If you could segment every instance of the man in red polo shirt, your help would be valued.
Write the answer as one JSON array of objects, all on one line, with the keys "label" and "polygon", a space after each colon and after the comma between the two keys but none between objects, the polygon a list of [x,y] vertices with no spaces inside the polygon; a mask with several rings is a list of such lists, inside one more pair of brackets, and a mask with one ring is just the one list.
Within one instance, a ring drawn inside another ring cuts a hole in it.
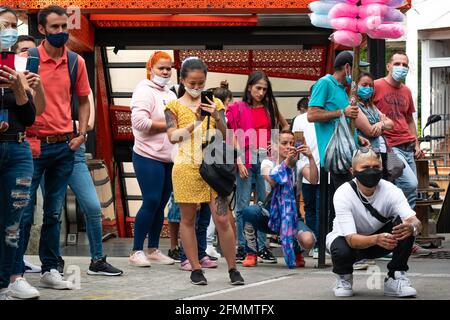
[{"label": "man in red polo shirt", "polygon": [[[85,141],[90,111],[89,98],[90,88],[84,59],[78,55],[78,67],[74,89],[74,94],[78,96],[79,103],[78,110],[79,129],[76,135],[74,131],[71,108],[71,81],[69,71],[67,49],[65,45],[69,37],[68,30],[68,15],[63,8],[56,6],[50,6],[40,11],[38,15],[39,30],[46,38],[38,48],[40,61],[39,72],[46,96],[46,108],[44,113],[36,118],[35,124],[27,130],[27,136],[36,137],[40,142],[39,157],[34,159],[34,173],[30,193],[30,199],[34,198],[43,175],[45,183],[44,204],[44,214],[39,247],[39,253],[42,264],[42,275],[40,281],[40,287],[56,289],[73,289],[73,284],[68,281],[64,281],[57,269],[58,265],[60,233],[60,221],[61,211],[68,183],[74,164],[74,153]],[[23,277],[24,269],[23,259],[24,249],[24,240],[21,236],[19,244],[19,249],[13,274],[17,277]],[[35,293],[38,291],[33,288],[23,279],[20,290],[24,293]],[[24,212],[23,221],[29,219],[33,213],[33,203],[31,202]],[[21,224],[21,234],[23,228]]]}]

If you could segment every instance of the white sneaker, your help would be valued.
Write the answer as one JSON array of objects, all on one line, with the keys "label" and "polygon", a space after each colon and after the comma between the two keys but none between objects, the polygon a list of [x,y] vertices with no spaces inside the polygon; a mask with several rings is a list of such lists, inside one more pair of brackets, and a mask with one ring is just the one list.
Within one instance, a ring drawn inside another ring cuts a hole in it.
[{"label": "white sneaker", "polygon": [[353,264],[353,269],[356,270],[367,270],[369,267],[369,265],[366,259],[364,259],[359,261],[358,261]]},{"label": "white sneaker", "polygon": [[7,300],[15,300],[11,297],[10,292],[8,288],[3,288],[5,289],[0,289],[0,301]]},{"label": "white sneaker", "polygon": [[49,288],[59,290],[70,290],[74,289],[74,286],[72,282],[63,280],[63,279],[59,272],[55,269],[51,269],[50,272],[45,272],[41,277],[39,286],[45,288]]},{"label": "white sneaker", "polygon": [[41,267],[33,264],[24,258],[25,272],[26,273],[41,273]]},{"label": "white sneaker", "polygon": [[175,260],[165,255],[159,250],[158,249],[156,250],[150,254],[147,255],[148,260],[154,263],[164,265],[171,265],[175,263]]},{"label": "white sneaker", "polygon": [[40,294],[38,290],[29,284],[25,278],[21,277],[20,277],[13,281],[15,282],[10,284],[8,288],[10,291],[10,295],[15,298],[22,299],[35,299],[40,297]]},{"label": "white sneaker", "polygon": [[395,271],[394,275],[395,279],[390,277],[385,279],[384,286],[384,295],[394,297],[414,297],[417,295],[417,291],[411,286],[411,281],[406,277],[406,272],[402,271]]},{"label": "white sneaker", "polygon": [[349,297],[353,296],[353,292],[352,288],[353,282],[353,276],[352,274],[348,274],[346,275],[336,275],[336,283],[334,289],[334,293],[336,297]]},{"label": "white sneaker", "polygon": [[314,248],[313,251],[313,259],[318,259],[319,255],[319,250],[318,248]]},{"label": "white sneaker", "polygon": [[221,254],[216,251],[215,247],[211,245],[212,246],[207,246],[207,249],[205,250],[206,254],[212,257],[217,258],[221,258]]},{"label": "white sneaker", "polygon": [[150,261],[149,260],[145,254],[144,251],[140,250],[142,251],[137,251],[129,257],[129,264],[133,266],[140,267],[150,267],[151,265]]}]

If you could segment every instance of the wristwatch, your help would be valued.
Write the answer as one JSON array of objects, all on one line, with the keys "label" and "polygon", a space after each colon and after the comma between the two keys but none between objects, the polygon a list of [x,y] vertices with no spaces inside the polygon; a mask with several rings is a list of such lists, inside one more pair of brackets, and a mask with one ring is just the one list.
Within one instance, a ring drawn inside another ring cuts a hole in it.
[{"label": "wristwatch", "polygon": [[87,134],[88,136],[87,132],[79,132],[77,136],[78,137],[83,136],[84,138],[84,142],[88,141],[87,140]]}]

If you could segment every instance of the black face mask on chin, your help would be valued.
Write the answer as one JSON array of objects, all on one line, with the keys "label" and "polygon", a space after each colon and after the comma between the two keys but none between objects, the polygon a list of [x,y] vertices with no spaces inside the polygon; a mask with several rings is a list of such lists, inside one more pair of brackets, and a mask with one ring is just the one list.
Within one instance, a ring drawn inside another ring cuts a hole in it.
[{"label": "black face mask on chin", "polygon": [[368,188],[373,188],[377,186],[380,181],[382,177],[382,169],[369,168],[361,171],[355,171],[354,175],[359,182],[364,186]]}]

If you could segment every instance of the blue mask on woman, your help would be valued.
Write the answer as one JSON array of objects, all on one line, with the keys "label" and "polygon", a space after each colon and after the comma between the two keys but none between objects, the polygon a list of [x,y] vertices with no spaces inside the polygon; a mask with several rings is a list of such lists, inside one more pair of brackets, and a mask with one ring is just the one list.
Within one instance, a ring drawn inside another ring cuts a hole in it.
[{"label": "blue mask on woman", "polygon": [[2,29],[0,33],[1,37],[0,42],[1,40],[1,46],[3,49],[7,49],[12,47],[17,41],[18,37],[18,33],[17,29],[9,28],[7,29]]},{"label": "blue mask on woman", "polygon": [[52,34],[50,33],[46,35],[46,37],[48,41],[53,47],[60,48],[64,46],[68,40],[69,38],[69,33],[65,32],[59,32],[61,33]]},{"label": "blue mask on woman", "polygon": [[374,91],[373,87],[367,87],[359,86],[358,89],[357,93],[360,98],[366,101],[370,99],[373,95]]}]

